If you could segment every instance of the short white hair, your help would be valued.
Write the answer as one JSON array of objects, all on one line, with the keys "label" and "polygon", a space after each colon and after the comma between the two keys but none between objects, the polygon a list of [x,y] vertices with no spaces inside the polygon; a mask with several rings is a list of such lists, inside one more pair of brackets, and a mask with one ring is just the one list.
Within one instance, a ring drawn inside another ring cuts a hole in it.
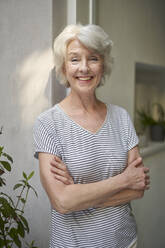
[{"label": "short white hair", "polygon": [[113,45],[113,43],[109,38],[109,37],[100,26],[91,24],[83,26],[84,25],[78,24],[74,24],[76,25],[70,25],[66,26],[62,32],[58,35],[54,42],[54,59],[56,74],[57,78],[59,79],[61,84],[66,85],[64,86],[69,87],[69,83],[64,73],[63,67],[65,62],[66,54],[67,47],[70,41],[77,39],[89,50],[93,50],[97,53],[102,56],[103,60],[103,75],[101,81],[98,86],[103,85],[105,78],[106,77],[110,76],[112,68],[113,60],[113,59],[110,54],[111,54],[111,50]]}]

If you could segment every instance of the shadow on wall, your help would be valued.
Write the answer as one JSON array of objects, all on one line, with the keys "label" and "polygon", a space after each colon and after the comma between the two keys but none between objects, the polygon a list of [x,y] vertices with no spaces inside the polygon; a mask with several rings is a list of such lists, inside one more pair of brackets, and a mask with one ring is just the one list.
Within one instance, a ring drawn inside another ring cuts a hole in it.
[{"label": "shadow on wall", "polygon": [[51,97],[49,96],[51,92],[51,79],[50,81],[51,72],[54,66],[53,59],[52,50],[49,48],[43,51],[35,51],[25,59],[21,64],[17,65],[14,78],[15,83],[13,90],[13,95],[19,107],[21,120],[24,127],[30,126],[33,124],[35,117],[47,107],[49,107],[51,103],[50,102]]}]

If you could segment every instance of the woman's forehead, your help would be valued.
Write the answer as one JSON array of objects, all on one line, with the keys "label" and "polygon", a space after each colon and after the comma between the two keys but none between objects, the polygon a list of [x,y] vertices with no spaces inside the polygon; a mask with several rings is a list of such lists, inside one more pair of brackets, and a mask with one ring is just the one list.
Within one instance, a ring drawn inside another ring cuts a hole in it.
[{"label": "woman's forehead", "polygon": [[66,53],[69,55],[72,55],[81,54],[82,52],[83,51],[88,54],[98,54],[97,52],[93,50],[88,48],[84,45],[77,39],[73,39],[75,40],[70,41],[67,47]]}]

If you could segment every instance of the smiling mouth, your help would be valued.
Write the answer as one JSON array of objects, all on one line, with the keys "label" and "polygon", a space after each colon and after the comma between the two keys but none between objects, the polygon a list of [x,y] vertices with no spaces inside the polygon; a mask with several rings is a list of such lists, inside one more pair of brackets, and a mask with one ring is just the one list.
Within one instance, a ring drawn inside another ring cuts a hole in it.
[{"label": "smiling mouth", "polygon": [[94,78],[92,77],[94,76],[90,76],[86,77],[78,77],[76,78],[82,81],[88,81]]}]

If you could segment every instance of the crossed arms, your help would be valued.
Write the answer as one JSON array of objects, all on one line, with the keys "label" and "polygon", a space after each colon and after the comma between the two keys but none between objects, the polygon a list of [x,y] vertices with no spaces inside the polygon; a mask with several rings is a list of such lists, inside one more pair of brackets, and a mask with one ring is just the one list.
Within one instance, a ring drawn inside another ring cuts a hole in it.
[{"label": "crossed arms", "polygon": [[145,190],[149,188],[149,183],[150,183],[148,174],[149,170],[148,168],[145,168],[143,164],[139,154],[138,147],[136,146],[128,152],[128,164],[126,169],[120,174],[98,182],[86,184],[74,184],[73,180],[69,174],[65,165],[59,158],[51,154],[45,153],[39,153],[40,176],[42,184],[48,196],[52,206],[55,209],[59,212],[64,214],[75,211],[86,209],[92,207],[102,207],[115,206],[126,203],[132,200],[140,198],[143,196]]}]

